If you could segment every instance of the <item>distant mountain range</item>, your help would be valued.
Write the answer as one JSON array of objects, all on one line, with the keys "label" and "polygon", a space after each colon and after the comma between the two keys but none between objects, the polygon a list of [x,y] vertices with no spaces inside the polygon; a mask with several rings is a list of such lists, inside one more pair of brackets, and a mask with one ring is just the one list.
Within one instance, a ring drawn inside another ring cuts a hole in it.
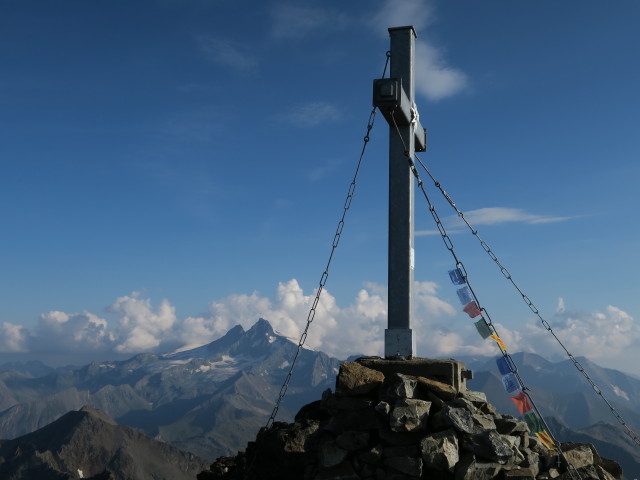
[{"label": "distant mountain range", "polygon": [[[220,339],[199,348],[166,355],[140,354],[125,361],[95,362],[80,368],[50,368],[38,362],[0,366],[0,438],[10,439],[30,433],[85,405],[99,409],[120,424],[133,427],[156,439],[209,460],[244,449],[247,443],[267,421],[298,344],[275,332],[266,320],[261,319],[248,330],[236,326]],[[620,461],[627,471],[640,478],[640,450],[624,433],[607,407],[569,361],[554,363],[534,354],[518,353],[513,356],[541,411],[553,426],[559,439],[594,443],[603,454]],[[320,398],[323,390],[333,388],[340,361],[325,354],[305,348],[301,353],[278,420],[289,421],[301,406]],[[640,429],[640,380],[615,370],[602,368],[581,357],[582,364],[633,429]],[[483,391],[500,412],[519,415],[504,389],[494,359],[458,357],[474,372],[474,379],[468,382],[469,389]]]},{"label": "distant mountain range", "polygon": [[[521,376],[530,389],[530,393],[544,416],[554,417],[562,420],[565,425],[573,429],[583,429],[599,422],[618,423],[609,408],[600,396],[596,394],[584,376],[578,371],[570,360],[554,363],[532,353],[517,353],[512,355]],[[616,370],[601,367],[581,356],[579,361],[602,392],[632,429],[640,429],[640,380]],[[485,392],[488,398],[501,412],[517,415],[518,411],[504,390],[494,358],[484,359],[458,358],[467,363],[467,367],[474,371],[474,379],[468,382],[469,388]]]},{"label": "distant mountain range", "polygon": [[[34,363],[0,372],[0,438],[14,438],[41,428],[70,411],[89,405],[105,412],[119,423],[140,429],[148,435],[211,460],[244,448],[246,443],[268,419],[297,345],[286,337],[276,334],[266,320],[261,319],[246,332],[241,326],[234,327],[223,337],[207,345],[195,349],[167,355],[139,354],[126,361],[96,362],[77,369],[48,369],[40,364]],[[321,352],[303,349],[278,418],[291,421],[299,406],[320,398],[322,390],[333,387],[340,361]]]}]

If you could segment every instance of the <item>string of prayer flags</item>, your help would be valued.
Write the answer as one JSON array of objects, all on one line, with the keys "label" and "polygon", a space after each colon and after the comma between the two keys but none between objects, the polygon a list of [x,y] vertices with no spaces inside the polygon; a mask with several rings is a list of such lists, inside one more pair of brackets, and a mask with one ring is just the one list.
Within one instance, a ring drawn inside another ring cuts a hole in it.
[{"label": "string of prayer flags", "polygon": [[531,434],[535,435],[542,444],[549,450],[556,450],[555,442],[551,436],[545,429],[544,421],[533,410],[532,402],[524,390],[524,386],[517,375],[517,368],[508,354],[506,345],[496,332],[494,328],[489,325],[483,316],[474,295],[466,281],[465,277],[458,267],[447,272],[453,285],[462,286],[455,291],[462,305],[464,305],[463,311],[473,319],[480,315],[480,319],[474,322],[474,326],[483,340],[490,338],[496,342],[503,354],[495,360],[499,371],[502,376],[501,380],[505,389],[521,415],[522,414]]},{"label": "string of prayer flags", "polygon": [[505,356],[501,356],[496,359],[496,364],[497,362],[498,369],[501,375],[505,375],[516,370],[509,360]]},{"label": "string of prayer flags", "polygon": [[464,307],[463,311],[469,315],[472,319],[477,317],[481,315],[481,311],[475,301],[472,301]]},{"label": "string of prayer flags", "polygon": [[489,326],[484,318],[481,318],[481,319],[474,323],[474,325],[482,338],[483,339],[485,339],[489,338],[492,334],[492,332]]},{"label": "string of prayer flags", "polygon": [[462,285],[466,283],[465,279],[462,273],[459,269],[460,268],[455,268],[454,270],[450,270],[448,273],[451,280],[454,285]]},{"label": "string of prayer flags", "polygon": [[473,301],[473,298],[470,290],[468,286],[465,285],[464,287],[457,289],[457,294],[461,304],[463,305],[467,305]]},{"label": "string of prayer flags", "polygon": [[530,402],[528,396],[524,392],[520,392],[517,396],[510,398],[515,404],[520,414],[524,414],[534,409],[533,408]]},{"label": "string of prayer flags", "polygon": [[508,374],[503,376],[502,381],[504,387],[506,391],[510,394],[516,391],[521,390],[521,386],[519,381],[513,373]]},{"label": "string of prayer flags", "polygon": [[498,344],[501,349],[501,350],[505,351],[507,350],[506,346],[501,338],[496,334],[493,334],[489,337],[491,338]]}]

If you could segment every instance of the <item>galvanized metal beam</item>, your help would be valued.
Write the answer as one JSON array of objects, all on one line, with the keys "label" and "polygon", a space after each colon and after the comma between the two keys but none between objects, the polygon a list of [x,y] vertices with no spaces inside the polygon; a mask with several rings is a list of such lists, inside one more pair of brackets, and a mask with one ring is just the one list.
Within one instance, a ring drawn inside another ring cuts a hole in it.
[{"label": "galvanized metal beam", "polygon": [[[403,125],[390,125],[389,150],[389,201],[388,264],[388,327],[385,331],[385,358],[413,357],[415,342],[411,328],[411,319],[413,311],[414,249],[414,180],[406,155],[413,158],[415,151],[415,134],[416,124],[410,121]],[[400,99],[404,93],[411,109],[414,105],[414,65],[416,32],[412,26],[390,28],[390,77],[399,80],[401,88]]]}]

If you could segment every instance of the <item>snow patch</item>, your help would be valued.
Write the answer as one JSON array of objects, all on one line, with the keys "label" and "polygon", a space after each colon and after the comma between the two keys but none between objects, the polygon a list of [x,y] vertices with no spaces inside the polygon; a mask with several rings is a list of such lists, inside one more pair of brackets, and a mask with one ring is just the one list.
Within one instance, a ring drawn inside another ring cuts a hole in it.
[{"label": "snow patch", "polygon": [[277,337],[273,336],[268,336],[268,341],[270,344],[274,343],[277,339]]},{"label": "snow patch", "polygon": [[77,469],[78,475],[80,479],[85,478],[83,472],[83,470],[79,469],[78,470]]},{"label": "snow patch", "polygon": [[618,396],[628,401],[630,400],[628,394],[621,389],[617,386],[615,385],[611,385],[612,388],[614,393]]},{"label": "snow patch", "polygon": [[291,364],[289,362],[285,360],[279,367],[279,369],[281,369],[285,368]]}]

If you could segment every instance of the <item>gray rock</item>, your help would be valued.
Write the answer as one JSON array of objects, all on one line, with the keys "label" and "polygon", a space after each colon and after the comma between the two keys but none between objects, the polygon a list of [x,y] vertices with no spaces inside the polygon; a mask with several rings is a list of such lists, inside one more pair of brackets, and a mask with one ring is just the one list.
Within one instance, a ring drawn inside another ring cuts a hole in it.
[{"label": "gray rock", "polygon": [[471,434],[475,433],[476,428],[472,413],[465,409],[461,408],[456,408],[446,405],[441,411],[443,418],[447,423],[461,433]]},{"label": "gray rock", "polygon": [[531,469],[525,468],[520,469],[516,469],[504,471],[503,478],[505,480],[535,480],[535,476]]},{"label": "gray rock", "polygon": [[339,373],[336,380],[336,395],[343,396],[352,396],[365,395],[377,389],[384,382],[384,376],[381,372],[367,368],[355,362],[343,362],[340,367]]},{"label": "gray rock", "polygon": [[389,467],[403,474],[416,477],[420,477],[422,474],[422,459],[408,456],[403,456],[401,457],[391,457],[384,460],[385,466]]},{"label": "gray rock", "polygon": [[388,415],[391,409],[391,407],[387,402],[383,401],[380,401],[375,407],[376,412],[380,413],[381,415],[386,416]]},{"label": "gray rock", "polygon": [[484,414],[476,413],[478,414],[473,415],[473,420],[476,427],[476,431],[479,432],[489,430],[495,430],[496,427],[493,416]]},{"label": "gray rock", "polygon": [[463,398],[475,404],[487,403],[487,398],[485,393],[483,392],[468,390],[460,391],[459,395]]},{"label": "gray rock", "polygon": [[336,439],[336,444],[341,448],[348,451],[353,451],[362,449],[368,446],[370,436],[368,432],[364,432],[351,430],[349,430],[340,434]]},{"label": "gray rock", "polygon": [[418,388],[422,392],[428,392],[432,393],[439,398],[445,400],[450,400],[455,398],[458,392],[453,386],[434,380],[424,377],[417,377]]},{"label": "gray rock", "polygon": [[474,414],[478,412],[476,406],[470,401],[462,397],[458,397],[446,403],[450,406],[456,408],[463,408]]},{"label": "gray rock", "polygon": [[502,468],[499,464],[487,462],[480,462],[476,460],[473,454],[465,454],[455,467],[455,480],[491,480],[498,476]]},{"label": "gray rock", "polygon": [[320,446],[319,455],[319,462],[321,467],[333,467],[343,462],[346,458],[348,453],[345,449],[341,448],[334,442],[330,441],[325,443]]},{"label": "gray rock", "polygon": [[427,425],[429,411],[432,403],[423,400],[415,399],[402,399],[397,401],[389,416],[390,427],[392,431],[399,432],[407,432],[420,431],[425,429]]},{"label": "gray rock", "polygon": [[472,453],[477,457],[502,464],[506,463],[509,458],[513,456],[513,451],[508,442],[503,439],[495,430],[492,430],[465,437],[462,443],[462,448]]},{"label": "gray rock", "polygon": [[389,402],[390,403],[394,403],[400,399],[410,399],[414,398],[415,391],[417,384],[416,379],[412,377],[398,373],[395,373],[386,378],[382,388],[381,399]]},{"label": "gray rock", "polygon": [[459,461],[458,440],[454,430],[450,429],[445,431],[432,434],[424,437],[420,443],[421,453],[424,465],[427,468],[443,471],[453,472],[455,465]]}]

